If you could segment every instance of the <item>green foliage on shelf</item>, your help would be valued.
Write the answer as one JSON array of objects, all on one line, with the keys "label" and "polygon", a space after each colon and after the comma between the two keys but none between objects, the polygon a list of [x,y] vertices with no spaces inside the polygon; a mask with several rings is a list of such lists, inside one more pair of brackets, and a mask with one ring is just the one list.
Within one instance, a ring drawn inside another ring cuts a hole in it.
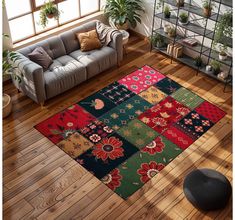
[{"label": "green foliage on shelf", "polygon": [[194,58],[194,62],[195,66],[200,67],[202,66],[202,58],[199,56],[198,56]]},{"label": "green foliage on shelf", "polygon": [[159,47],[159,48],[164,46],[165,44],[165,38],[161,35],[157,33],[156,33],[152,36],[151,37],[151,41],[153,46],[155,46]]},{"label": "green foliage on shelf", "polygon": [[214,48],[218,45],[221,51],[227,51],[227,43],[224,39],[225,36],[228,37],[232,38],[233,32],[233,14],[232,10],[225,12],[220,18],[215,27],[215,35],[213,44]]},{"label": "green foliage on shelf", "polygon": [[171,37],[175,37],[176,35],[176,29],[172,27],[171,26],[168,30],[168,35]]},{"label": "green foliage on shelf", "polygon": [[180,22],[185,23],[189,22],[188,21],[188,14],[185,12],[181,12],[179,16]]},{"label": "green foliage on shelf", "polygon": [[45,28],[47,26],[48,22],[48,17],[50,17],[50,16],[57,20],[59,19],[60,13],[60,12],[57,7],[56,4],[55,4],[50,0],[50,1],[46,3],[41,7],[40,12],[40,22],[39,22],[42,27]]},{"label": "green foliage on shelf", "polygon": [[112,21],[113,21],[115,25],[119,25],[121,26],[127,22],[129,22],[132,27],[134,28],[137,26],[137,22],[140,23],[141,23],[141,17],[140,13],[145,11],[142,5],[142,1],[140,0],[107,0],[106,3],[104,10],[105,15]]},{"label": "green foliage on shelf", "polygon": [[203,3],[203,8],[210,10],[214,10],[212,9],[215,7],[215,3],[211,0],[204,0]]},{"label": "green foliage on shelf", "polygon": [[210,60],[210,65],[211,65],[214,71],[214,72],[216,75],[220,73],[221,63],[219,61],[213,60],[211,62]]},{"label": "green foliage on shelf", "polygon": [[170,8],[167,4],[164,8],[164,12],[165,18],[170,18],[171,12],[170,13]]}]

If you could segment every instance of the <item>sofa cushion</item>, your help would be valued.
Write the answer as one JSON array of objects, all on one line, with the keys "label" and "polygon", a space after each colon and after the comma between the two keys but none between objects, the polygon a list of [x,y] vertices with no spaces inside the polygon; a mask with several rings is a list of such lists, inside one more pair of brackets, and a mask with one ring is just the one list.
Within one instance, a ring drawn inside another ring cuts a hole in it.
[{"label": "sofa cushion", "polygon": [[34,62],[38,64],[43,67],[43,69],[44,71],[48,69],[48,68],[53,62],[51,58],[47,53],[42,47],[38,47],[29,54],[28,55],[29,59]]},{"label": "sofa cushion", "polygon": [[86,66],[87,72],[87,77],[90,78],[107,69],[117,64],[117,54],[115,50],[113,48],[109,47],[105,46],[107,47],[102,47],[102,48],[98,50],[94,50],[86,52],[82,52],[81,50],[77,50],[71,53],[70,52],[70,56],[77,60],[85,66]]},{"label": "sofa cushion", "polygon": [[82,33],[78,33],[76,34],[80,44],[81,50],[82,51],[88,51],[101,48],[102,46],[97,34],[96,30],[92,30],[87,32]]},{"label": "sofa cushion", "polygon": [[86,69],[83,64],[82,64],[68,55],[65,55],[55,59],[46,72],[44,72],[45,83],[45,87],[47,99],[48,99],[65,91],[73,87],[86,80],[87,78]]},{"label": "sofa cushion", "polygon": [[65,32],[59,35],[59,36],[62,40],[66,50],[67,55],[68,54],[76,50],[80,49],[80,45],[78,39],[77,41],[76,33],[81,33],[86,32],[92,30],[96,28],[96,20],[89,22],[73,29]]},{"label": "sofa cushion", "polygon": [[59,37],[55,36],[57,37],[52,37],[40,42],[26,47],[19,50],[17,51],[19,52],[25,56],[28,57],[28,54],[32,52],[35,48],[40,47],[42,47],[52,59],[55,59],[61,56],[66,55],[66,51],[64,45],[62,41]]}]

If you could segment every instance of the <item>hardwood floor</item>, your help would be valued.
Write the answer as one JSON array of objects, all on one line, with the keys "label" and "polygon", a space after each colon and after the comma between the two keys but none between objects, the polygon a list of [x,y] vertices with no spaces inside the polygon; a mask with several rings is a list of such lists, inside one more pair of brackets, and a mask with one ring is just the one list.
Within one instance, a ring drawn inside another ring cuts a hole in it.
[{"label": "hardwood floor", "polygon": [[[128,44],[127,52],[120,68],[114,68],[53,99],[48,101],[43,109],[38,105],[20,93],[10,84],[4,85],[4,92],[11,95],[14,103],[13,112],[9,117],[3,120],[3,188],[4,192],[3,211],[4,219],[59,219],[63,220],[74,219],[104,219],[108,220],[117,219],[146,219],[198,219],[232,219],[232,200],[225,209],[213,212],[200,212],[187,201],[182,191],[182,186],[184,178],[189,172],[196,168],[208,167],[222,172],[232,183],[232,97],[231,88],[224,94],[223,89],[223,84],[202,74],[198,74],[191,68],[176,62],[170,65],[170,59],[160,54],[148,52],[148,44],[136,36],[132,36]],[[145,64],[150,65],[207,100],[215,104],[227,112],[226,116],[173,161],[162,171],[126,201],[121,198],[84,169],[55,145],[33,128],[36,124],[116,80],[117,80]]]}]

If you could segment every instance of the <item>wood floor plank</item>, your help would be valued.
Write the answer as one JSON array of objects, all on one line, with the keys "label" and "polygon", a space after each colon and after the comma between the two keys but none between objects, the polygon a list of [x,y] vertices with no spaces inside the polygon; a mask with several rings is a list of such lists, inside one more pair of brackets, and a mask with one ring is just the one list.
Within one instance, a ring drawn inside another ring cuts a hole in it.
[{"label": "wood floor plank", "polygon": [[[231,88],[227,88],[227,92],[223,92],[223,84],[201,73],[197,74],[195,70],[176,61],[172,62],[167,56],[154,52],[149,52],[149,44],[137,36],[132,35],[127,46],[128,48],[120,67],[114,67],[78,86],[62,94],[47,101],[44,108],[42,108],[17,90],[12,84],[8,84],[3,87],[3,91],[12,96],[13,106],[12,114],[3,121],[3,169],[4,173],[3,186],[3,211],[4,219],[56,219],[60,220],[77,219],[104,219],[108,220],[119,219],[142,219],[146,220],[151,219],[177,220],[182,219],[232,219],[232,200],[225,209],[214,212],[201,212],[194,208],[185,198],[182,189],[182,183],[185,176],[194,169],[204,167],[213,168],[226,175],[232,183],[232,95]],[[121,198],[36,130],[33,126],[115,81],[134,71],[145,64],[151,66],[205,99],[226,111],[227,115],[176,158],[157,175],[126,200]]]}]

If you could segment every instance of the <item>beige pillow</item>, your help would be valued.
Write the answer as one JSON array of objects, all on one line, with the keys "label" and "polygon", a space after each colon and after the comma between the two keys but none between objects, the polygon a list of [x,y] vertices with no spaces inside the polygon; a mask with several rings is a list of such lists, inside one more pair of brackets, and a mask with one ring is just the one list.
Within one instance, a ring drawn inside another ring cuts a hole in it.
[{"label": "beige pillow", "polygon": [[95,29],[90,31],[82,33],[76,33],[76,35],[79,41],[81,49],[81,51],[88,51],[101,48],[101,43],[98,37],[98,35]]}]

